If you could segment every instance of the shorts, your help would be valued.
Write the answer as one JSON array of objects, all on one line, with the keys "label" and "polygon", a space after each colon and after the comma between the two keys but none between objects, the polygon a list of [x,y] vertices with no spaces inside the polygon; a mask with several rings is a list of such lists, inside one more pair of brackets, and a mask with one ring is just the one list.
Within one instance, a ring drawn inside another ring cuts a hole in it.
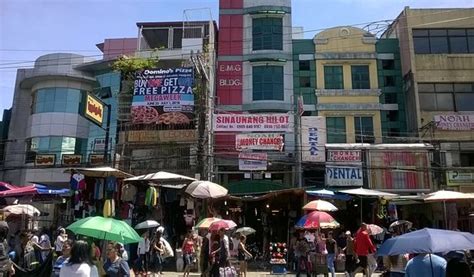
[{"label": "shorts", "polygon": [[190,265],[192,265],[194,262],[194,255],[192,254],[184,254],[183,256],[184,264],[185,266]]},{"label": "shorts", "polygon": [[366,268],[368,267],[368,260],[367,256],[358,256],[359,260],[359,263],[357,264],[359,267]]}]

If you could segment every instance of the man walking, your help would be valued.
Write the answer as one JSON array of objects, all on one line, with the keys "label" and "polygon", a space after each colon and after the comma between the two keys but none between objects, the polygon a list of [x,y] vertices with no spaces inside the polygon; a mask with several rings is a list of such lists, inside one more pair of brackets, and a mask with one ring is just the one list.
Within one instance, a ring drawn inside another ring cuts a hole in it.
[{"label": "man walking", "polygon": [[359,260],[359,262],[352,276],[354,276],[359,272],[363,271],[366,275],[370,277],[369,273],[368,262],[368,255],[371,253],[375,253],[376,249],[371,240],[367,230],[367,224],[363,223],[357,232],[355,238],[354,244],[355,252]]}]

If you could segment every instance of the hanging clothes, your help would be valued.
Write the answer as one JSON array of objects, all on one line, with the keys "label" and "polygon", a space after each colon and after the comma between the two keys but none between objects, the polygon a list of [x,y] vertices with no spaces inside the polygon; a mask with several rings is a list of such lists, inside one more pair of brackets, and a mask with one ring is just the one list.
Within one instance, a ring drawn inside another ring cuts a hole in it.
[{"label": "hanging clothes", "polygon": [[157,205],[157,201],[158,195],[156,188],[152,187],[149,187],[146,192],[145,201],[145,205],[147,206],[151,206],[153,207]]},{"label": "hanging clothes", "polygon": [[106,217],[113,217],[115,214],[115,201],[112,199],[108,199],[104,201],[103,216]]},{"label": "hanging clothes", "polygon": [[133,202],[135,198],[137,193],[137,189],[136,186],[129,184],[125,184],[122,186],[121,193],[122,191],[121,199],[122,201],[127,202]]},{"label": "hanging clothes", "polygon": [[94,195],[93,199],[98,200],[102,200],[104,197],[104,180],[100,179],[97,179],[95,183],[94,194]]},{"label": "hanging clothes", "polygon": [[105,184],[106,188],[107,191],[116,192],[117,190],[117,181],[116,177],[112,176],[110,176],[106,178]]},{"label": "hanging clothes", "polygon": [[85,176],[84,175],[79,173],[76,173],[72,175],[70,181],[70,186],[72,190],[85,190],[86,186]]}]

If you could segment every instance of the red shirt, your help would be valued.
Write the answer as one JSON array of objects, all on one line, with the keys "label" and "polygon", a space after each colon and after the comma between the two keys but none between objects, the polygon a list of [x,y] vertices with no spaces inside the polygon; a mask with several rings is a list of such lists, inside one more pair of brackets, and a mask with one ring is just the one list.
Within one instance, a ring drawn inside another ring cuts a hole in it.
[{"label": "red shirt", "polygon": [[366,256],[370,253],[374,253],[376,250],[367,232],[368,231],[363,231],[359,230],[356,234],[354,242],[354,245],[355,251],[358,256]]}]

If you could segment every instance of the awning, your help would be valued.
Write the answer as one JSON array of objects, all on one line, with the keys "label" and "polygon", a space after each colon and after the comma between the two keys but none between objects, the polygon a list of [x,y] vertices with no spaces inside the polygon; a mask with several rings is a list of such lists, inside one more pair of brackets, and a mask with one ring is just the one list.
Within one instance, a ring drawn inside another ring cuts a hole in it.
[{"label": "awning", "polygon": [[293,188],[282,184],[264,180],[242,180],[244,181],[234,182],[226,186],[228,189],[230,195],[246,195],[265,194],[273,191],[277,191],[289,189]]},{"label": "awning", "polygon": [[362,188],[357,188],[355,189],[341,190],[340,193],[344,193],[361,197],[376,197],[391,198],[395,198],[399,196],[396,194],[390,193],[374,190]]},{"label": "awning", "polygon": [[320,198],[329,199],[333,199],[347,201],[351,199],[352,197],[348,195],[344,194],[340,194],[335,192],[331,190],[322,189],[320,190],[307,190],[306,193],[311,196],[314,196]]},{"label": "awning", "polygon": [[177,183],[182,182],[189,183],[195,181],[197,179],[186,176],[178,174],[163,171],[159,171],[159,172],[142,175],[125,179],[124,181],[127,182],[136,182],[141,181],[152,182],[163,183],[172,182],[172,183],[179,182]]},{"label": "awning", "polygon": [[37,192],[37,194],[42,195],[49,195],[66,196],[70,196],[70,190],[68,189],[60,189],[51,187],[41,184],[34,184],[33,186],[36,188]]},{"label": "awning", "polygon": [[35,187],[33,186],[18,187],[7,183],[1,182],[0,183],[0,197],[18,197],[31,195],[35,195],[37,192]]},{"label": "awning", "polygon": [[109,167],[97,167],[95,168],[69,168],[64,171],[64,173],[72,173],[75,171],[79,172],[83,174],[88,177],[94,177],[103,178],[111,176],[113,176],[117,178],[129,178],[134,176],[130,174],[115,168]]}]

